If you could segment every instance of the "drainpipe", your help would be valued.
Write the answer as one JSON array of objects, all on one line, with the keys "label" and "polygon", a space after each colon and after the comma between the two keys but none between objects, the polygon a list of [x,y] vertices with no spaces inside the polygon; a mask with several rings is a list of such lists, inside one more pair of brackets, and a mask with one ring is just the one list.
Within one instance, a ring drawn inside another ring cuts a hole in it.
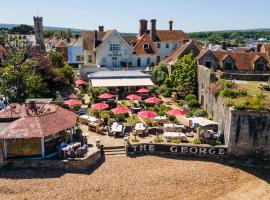
[{"label": "drainpipe", "polygon": [[44,137],[41,137],[41,145],[42,155],[42,159],[45,159],[45,150]]}]

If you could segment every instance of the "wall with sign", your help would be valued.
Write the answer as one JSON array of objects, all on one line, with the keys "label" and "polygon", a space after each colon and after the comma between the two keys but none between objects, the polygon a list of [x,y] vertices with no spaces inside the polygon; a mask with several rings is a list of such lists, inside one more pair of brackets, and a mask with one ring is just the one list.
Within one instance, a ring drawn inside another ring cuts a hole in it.
[{"label": "wall with sign", "polygon": [[[122,67],[124,63],[132,63],[132,59],[133,51],[131,46],[127,43],[125,41],[117,31],[114,31],[106,41],[103,41],[102,45],[101,45],[97,48],[96,57],[96,64],[101,66],[108,67]],[[113,44],[113,48],[111,48],[112,46]]]},{"label": "wall with sign", "polygon": [[227,147],[223,145],[213,147],[209,146],[199,145],[188,145],[160,144],[152,144],[146,143],[148,144],[131,144],[127,145],[127,153],[133,155],[146,153],[145,154],[151,153],[149,154],[172,154],[187,155],[208,156],[226,156],[227,154]]}]

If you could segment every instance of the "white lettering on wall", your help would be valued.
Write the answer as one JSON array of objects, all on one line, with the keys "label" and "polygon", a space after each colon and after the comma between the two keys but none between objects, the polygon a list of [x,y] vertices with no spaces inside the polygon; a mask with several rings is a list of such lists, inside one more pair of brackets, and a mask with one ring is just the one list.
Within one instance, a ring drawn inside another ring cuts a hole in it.
[{"label": "white lettering on wall", "polygon": [[175,146],[171,146],[170,149],[171,152],[178,152],[178,148]]}]

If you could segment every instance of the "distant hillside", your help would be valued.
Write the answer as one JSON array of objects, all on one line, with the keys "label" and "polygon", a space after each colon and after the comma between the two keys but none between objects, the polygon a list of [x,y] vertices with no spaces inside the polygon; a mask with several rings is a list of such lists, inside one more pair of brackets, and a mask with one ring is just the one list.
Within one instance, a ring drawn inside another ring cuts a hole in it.
[{"label": "distant hillside", "polygon": [[[71,30],[71,32],[75,33],[79,33],[86,30],[81,29],[71,28],[53,27],[49,26],[44,26],[44,30],[49,31],[57,32],[62,30],[64,31]],[[6,24],[0,23],[0,28],[4,28],[11,29],[14,27],[21,25],[19,24]],[[32,26],[33,28],[33,25],[29,25]]]},{"label": "distant hillside", "polygon": [[270,28],[255,28],[257,29],[252,29],[236,30],[225,30],[209,31],[203,31],[191,32],[188,34],[199,33],[213,33],[228,32],[270,32]]}]

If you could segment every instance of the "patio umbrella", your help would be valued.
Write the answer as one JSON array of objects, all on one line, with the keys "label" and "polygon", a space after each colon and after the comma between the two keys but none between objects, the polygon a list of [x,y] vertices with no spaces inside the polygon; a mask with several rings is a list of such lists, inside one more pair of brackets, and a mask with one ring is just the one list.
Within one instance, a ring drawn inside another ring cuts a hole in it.
[{"label": "patio umbrella", "polygon": [[126,97],[126,98],[130,100],[139,100],[143,97],[141,97],[135,94],[132,94]]},{"label": "patio umbrella", "polygon": [[142,111],[138,113],[139,116],[143,118],[153,118],[157,116],[157,114],[156,113],[152,111],[149,111],[145,110],[147,111]]},{"label": "patio umbrella", "polygon": [[148,93],[149,91],[149,90],[145,88],[142,88],[138,90],[137,93]]},{"label": "patio umbrella", "polygon": [[114,97],[112,94],[106,93],[104,93],[98,96],[98,97],[102,99],[110,99]]},{"label": "patio umbrella", "polygon": [[108,108],[110,106],[108,104],[104,103],[95,103],[97,104],[92,104],[91,107],[91,109],[99,111],[99,110],[103,110]]},{"label": "patio umbrella", "polygon": [[123,107],[117,107],[111,110],[114,114],[122,114],[130,112],[131,111],[127,108]]},{"label": "patio umbrella", "polygon": [[180,116],[184,116],[185,114],[186,113],[182,110],[174,108],[174,109],[171,110],[167,112],[169,115]]},{"label": "patio umbrella", "polygon": [[77,85],[84,85],[86,82],[82,80],[76,80],[75,83]]},{"label": "patio umbrella", "polygon": [[79,100],[74,99],[70,99],[63,102],[63,103],[70,106],[80,105],[81,103],[81,101]]},{"label": "patio umbrella", "polygon": [[156,97],[152,97],[145,100],[147,103],[157,103],[161,102],[161,99]]}]

